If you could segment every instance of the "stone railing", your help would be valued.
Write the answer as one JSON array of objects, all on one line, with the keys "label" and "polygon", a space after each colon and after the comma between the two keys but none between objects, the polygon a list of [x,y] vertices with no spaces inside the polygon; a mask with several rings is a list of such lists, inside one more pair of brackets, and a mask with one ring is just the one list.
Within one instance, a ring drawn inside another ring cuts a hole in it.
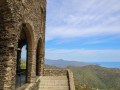
[{"label": "stone railing", "polygon": [[62,76],[67,75],[67,70],[65,69],[45,69],[44,72],[44,76]]},{"label": "stone railing", "polygon": [[69,90],[75,90],[75,87],[73,74],[71,70],[69,69],[67,69],[67,74],[69,86]]}]

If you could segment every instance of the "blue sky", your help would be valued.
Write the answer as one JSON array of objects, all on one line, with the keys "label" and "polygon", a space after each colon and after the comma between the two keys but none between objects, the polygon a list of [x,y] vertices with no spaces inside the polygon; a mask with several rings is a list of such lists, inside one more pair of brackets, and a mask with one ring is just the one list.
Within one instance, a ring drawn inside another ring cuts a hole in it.
[{"label": "blue sky", "polygon": [[[114,62],[112,61],[120,62],[120,0],[47,0],[47,7],[46,28],[46,41],[45,58],[50,59],[56,60],[59,59],[71,60],[87,62]],[[25,50],[23,50],[22,55],[23,58],[25,58]]]},{"label": "blue sky", "polygon": [[46,43],[45,58],[52,59],[60,59],[73,60],[87,62],[97,62],[95,61],[101,62],[106,61],[104,62],[111,61],[120,61],[120,1],[118,0],[47,0],[47,7],[46,36]]}]

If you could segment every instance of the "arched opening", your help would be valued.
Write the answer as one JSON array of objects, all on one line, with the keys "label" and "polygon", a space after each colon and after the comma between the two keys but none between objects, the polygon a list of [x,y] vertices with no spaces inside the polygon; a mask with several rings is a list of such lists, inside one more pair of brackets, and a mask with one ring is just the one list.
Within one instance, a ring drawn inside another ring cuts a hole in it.
[{"label": "arched opening", "polygon": [[[28,47],[27,40],[27,39],[24,28],[23,27],[20,33],[20,37],[18,43],[17,57],[17,61],[16,74],[16,87],[18,87],[25,83],[26,83],[27,79],[26,81],[27,73],[26,72],[27,68],[26,67],[27,67],[27,63],[25,63],[25,67],[24,70],[22,66],[21,67],[22,61],[21,54],[23,51],[23,46],[24,46]],[[26,55],[25,58],[27,58],[27,56],[25,52],[24,54]],[[26,61],[28,60],[26,59],[25,59]]]},{"label": "arched opening", "polygon": [[41,37],[38,41],[36,53],[36,75],[39,76],[43,75],[43,63],[44,61],[42,60],[44,60],[43,56],[44,58],[43,53],[44,55],[43,50],[44,50],[43,45]]},{"label": "arched opening", "polygon": [[[35,67],[35,63],[34,60],[35,62],[34,58],[35,60],[34,55],[35,55],[34,50],[35,50],[35,46],[32,46],[35,44],[34,35],[32,32],[33,32],[31,26],[28,24],[23,24],[21,29],[20,36],[18,42],[17,58],[16,71],[16,87],[19,87],[26,83],[32,82],[33,79],[35,75],[35,69],[34,69]],[[21,53],[22,51],[25,52],[24,55],[25,60],[22,60],[21,56],[22,58]],[[24,65],[24,66],[22,65],[23,63]],[[26,48],[26,53],[25,51]]]}]

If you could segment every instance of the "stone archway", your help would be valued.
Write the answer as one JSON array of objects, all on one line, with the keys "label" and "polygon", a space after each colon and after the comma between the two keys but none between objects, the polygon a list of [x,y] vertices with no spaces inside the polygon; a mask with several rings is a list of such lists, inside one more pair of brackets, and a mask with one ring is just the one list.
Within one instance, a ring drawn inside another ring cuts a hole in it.
[{"label": "stone archway", "polygon": [[43,75],[44,61],[44,47],[42,39],[40,38],[38,41],[36,53],[36,75],[38,76],[42,76]]},{"label": "stone archway", "polygon": [[[35,39],[33,30],[30,24],[26,23],[25,23],[20,27],[22,27],[21,30],[18,42],[17,58],[16,71],[16,76],[24,75],[23,74],[23,70],[20,68],[21,56],[21,50],[24,45],[26,45],[27,49],[26,47],[27,52],[26,59],[26,70],[24,72],[25,72],[24,74],[26,78],[25,77],[25,82],[28,83],[34,82],[35,80],[35,75],[36,77],[35,72],[35,65],[36,67],[35,63],[36,64],[35,60],[36,56],[35,58],[36,54],[35,56],[36,52],[35,47]],[[17,82],[17,77],[16,78],[16,84]],[[20,78],[21,80],[21,77]]]}]

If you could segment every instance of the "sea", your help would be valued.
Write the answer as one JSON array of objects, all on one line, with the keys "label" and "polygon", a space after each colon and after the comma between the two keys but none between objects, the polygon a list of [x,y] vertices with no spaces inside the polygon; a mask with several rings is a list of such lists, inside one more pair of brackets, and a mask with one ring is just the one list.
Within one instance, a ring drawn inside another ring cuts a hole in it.
[{"label": "sea", "polygon": [[95,62],[95,64],[103,67],[112,68],[120,68],[120,62]]}]

